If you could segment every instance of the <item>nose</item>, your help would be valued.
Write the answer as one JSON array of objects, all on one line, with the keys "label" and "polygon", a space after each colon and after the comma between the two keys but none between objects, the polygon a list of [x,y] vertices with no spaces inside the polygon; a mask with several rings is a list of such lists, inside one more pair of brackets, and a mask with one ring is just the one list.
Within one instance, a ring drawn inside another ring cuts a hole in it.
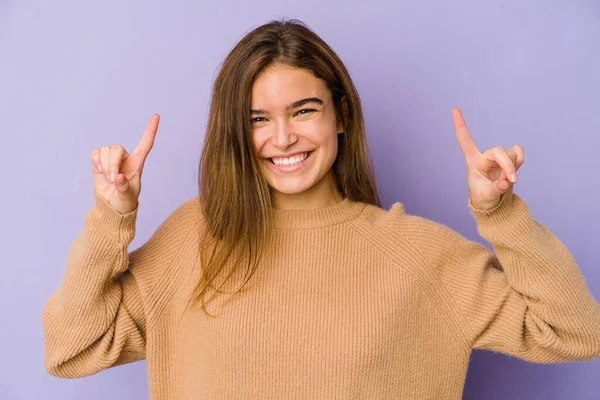
[{"label": "nose", "polygon": [[277,124],[274,131],[272,139],[274,145],[279,148],[284,149],[295,143],[298,139],[296,135],[291,127],[287,122],[284,121]]}]

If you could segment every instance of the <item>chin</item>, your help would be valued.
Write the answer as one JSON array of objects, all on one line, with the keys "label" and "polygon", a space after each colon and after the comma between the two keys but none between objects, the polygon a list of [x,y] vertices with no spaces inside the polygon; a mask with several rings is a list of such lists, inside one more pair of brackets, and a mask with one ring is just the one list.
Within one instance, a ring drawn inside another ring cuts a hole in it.
[{"label": "chin", "polygon": [[278,182],[276,183],[272,182],[268,182],[270,189],[285,194],[289,195],[298,194],[302,193],[310,189],[314,184],[314,183],[289,182]]}]

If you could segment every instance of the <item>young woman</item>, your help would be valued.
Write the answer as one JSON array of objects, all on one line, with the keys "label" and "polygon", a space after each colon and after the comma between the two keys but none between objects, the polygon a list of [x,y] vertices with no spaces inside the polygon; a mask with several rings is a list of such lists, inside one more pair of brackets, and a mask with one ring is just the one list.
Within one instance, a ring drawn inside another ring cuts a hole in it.
[{"label": "young woman", "polygon": [[439,223],[405,213],[402,203],[395,203],[388,211],[381,208],[369,159],[359,97],[347,70],[331,48],[299,21],[276,21],[260,26],[244,37],[226,58],[214,85],[207,131],[200,166],[199,195],[178,206],[144,245],[128,253],[134,233],[142,169],[153,144],[160,117],[153,115],[137,148],[130,154],[120,145],[95,149],[91,152],[95,204],[86,215],[84,228],[71,247],[63,281],[44,306],[45,365],[50,374],[62,377],[80,377],[136,360],[146,359],[151,399],[460,399],[471,351],[476,348],[500,352],[541,364],[589,360],[600,355],[600,310],[568,250],[550,231],[531,217],[526,204],[512,189],[525,156],[519,144],[507,150],[497,147],[480,152],[472,141],[459,109],[452,110],[457,139],[465,157],[470,208],[481,235],[493,245],[495,253]]}]

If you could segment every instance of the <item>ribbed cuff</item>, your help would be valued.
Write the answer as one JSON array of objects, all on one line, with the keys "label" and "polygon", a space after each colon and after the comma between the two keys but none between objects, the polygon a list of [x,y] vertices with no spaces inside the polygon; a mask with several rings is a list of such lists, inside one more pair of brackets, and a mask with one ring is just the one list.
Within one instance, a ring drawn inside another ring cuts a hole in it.
[{"label": "ribbed cuff", "polygon": [[529,240],[533,240],[533,237],[539,233],[537,227],[531,215],[528,207],[525,201],[515,194],[512,186],[507,192],[503,193],[499,203],[493,208],[489,210],[480,210],[475,208],[469,203],[470,210],[474,218],[477,223],[478,231],[482,237],[493,243],[501,241],[505,244],[510,243],[512,245]]},{"label": "ribbed cuff", "polygon": [[95,203],[90,211],[88,216],[98,230],[102,231],[103,234],[109,236],[112,240],[122,244],[128,244],[132,241],[135,234],[135,226],[139,205],[133,210],[126,214],[122,214],[115,210],[106,200],[93,190],[92,191]]},{"label": "ribbed cuff", "polygon": [[501,223],[509,218],[514,204],[514,186],[511,186],[507,191],[502,194],[499,203],[494,207],[492,209],[486,210],[475,208],[469,198],[468,205],[473,216],[478,223]]}]

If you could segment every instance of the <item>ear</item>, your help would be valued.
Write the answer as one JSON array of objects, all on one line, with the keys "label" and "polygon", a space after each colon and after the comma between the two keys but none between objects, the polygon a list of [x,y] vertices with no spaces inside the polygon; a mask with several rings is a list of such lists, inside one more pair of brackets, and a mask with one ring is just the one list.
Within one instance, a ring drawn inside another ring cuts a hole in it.
[{"label": "ear", "polygon": [[337,133],[339,134],[343,134],[345,129],[346,124],[348,117],[348,106],[347,99],[344,95],[340,101],[339,106],[337,112]]}]

